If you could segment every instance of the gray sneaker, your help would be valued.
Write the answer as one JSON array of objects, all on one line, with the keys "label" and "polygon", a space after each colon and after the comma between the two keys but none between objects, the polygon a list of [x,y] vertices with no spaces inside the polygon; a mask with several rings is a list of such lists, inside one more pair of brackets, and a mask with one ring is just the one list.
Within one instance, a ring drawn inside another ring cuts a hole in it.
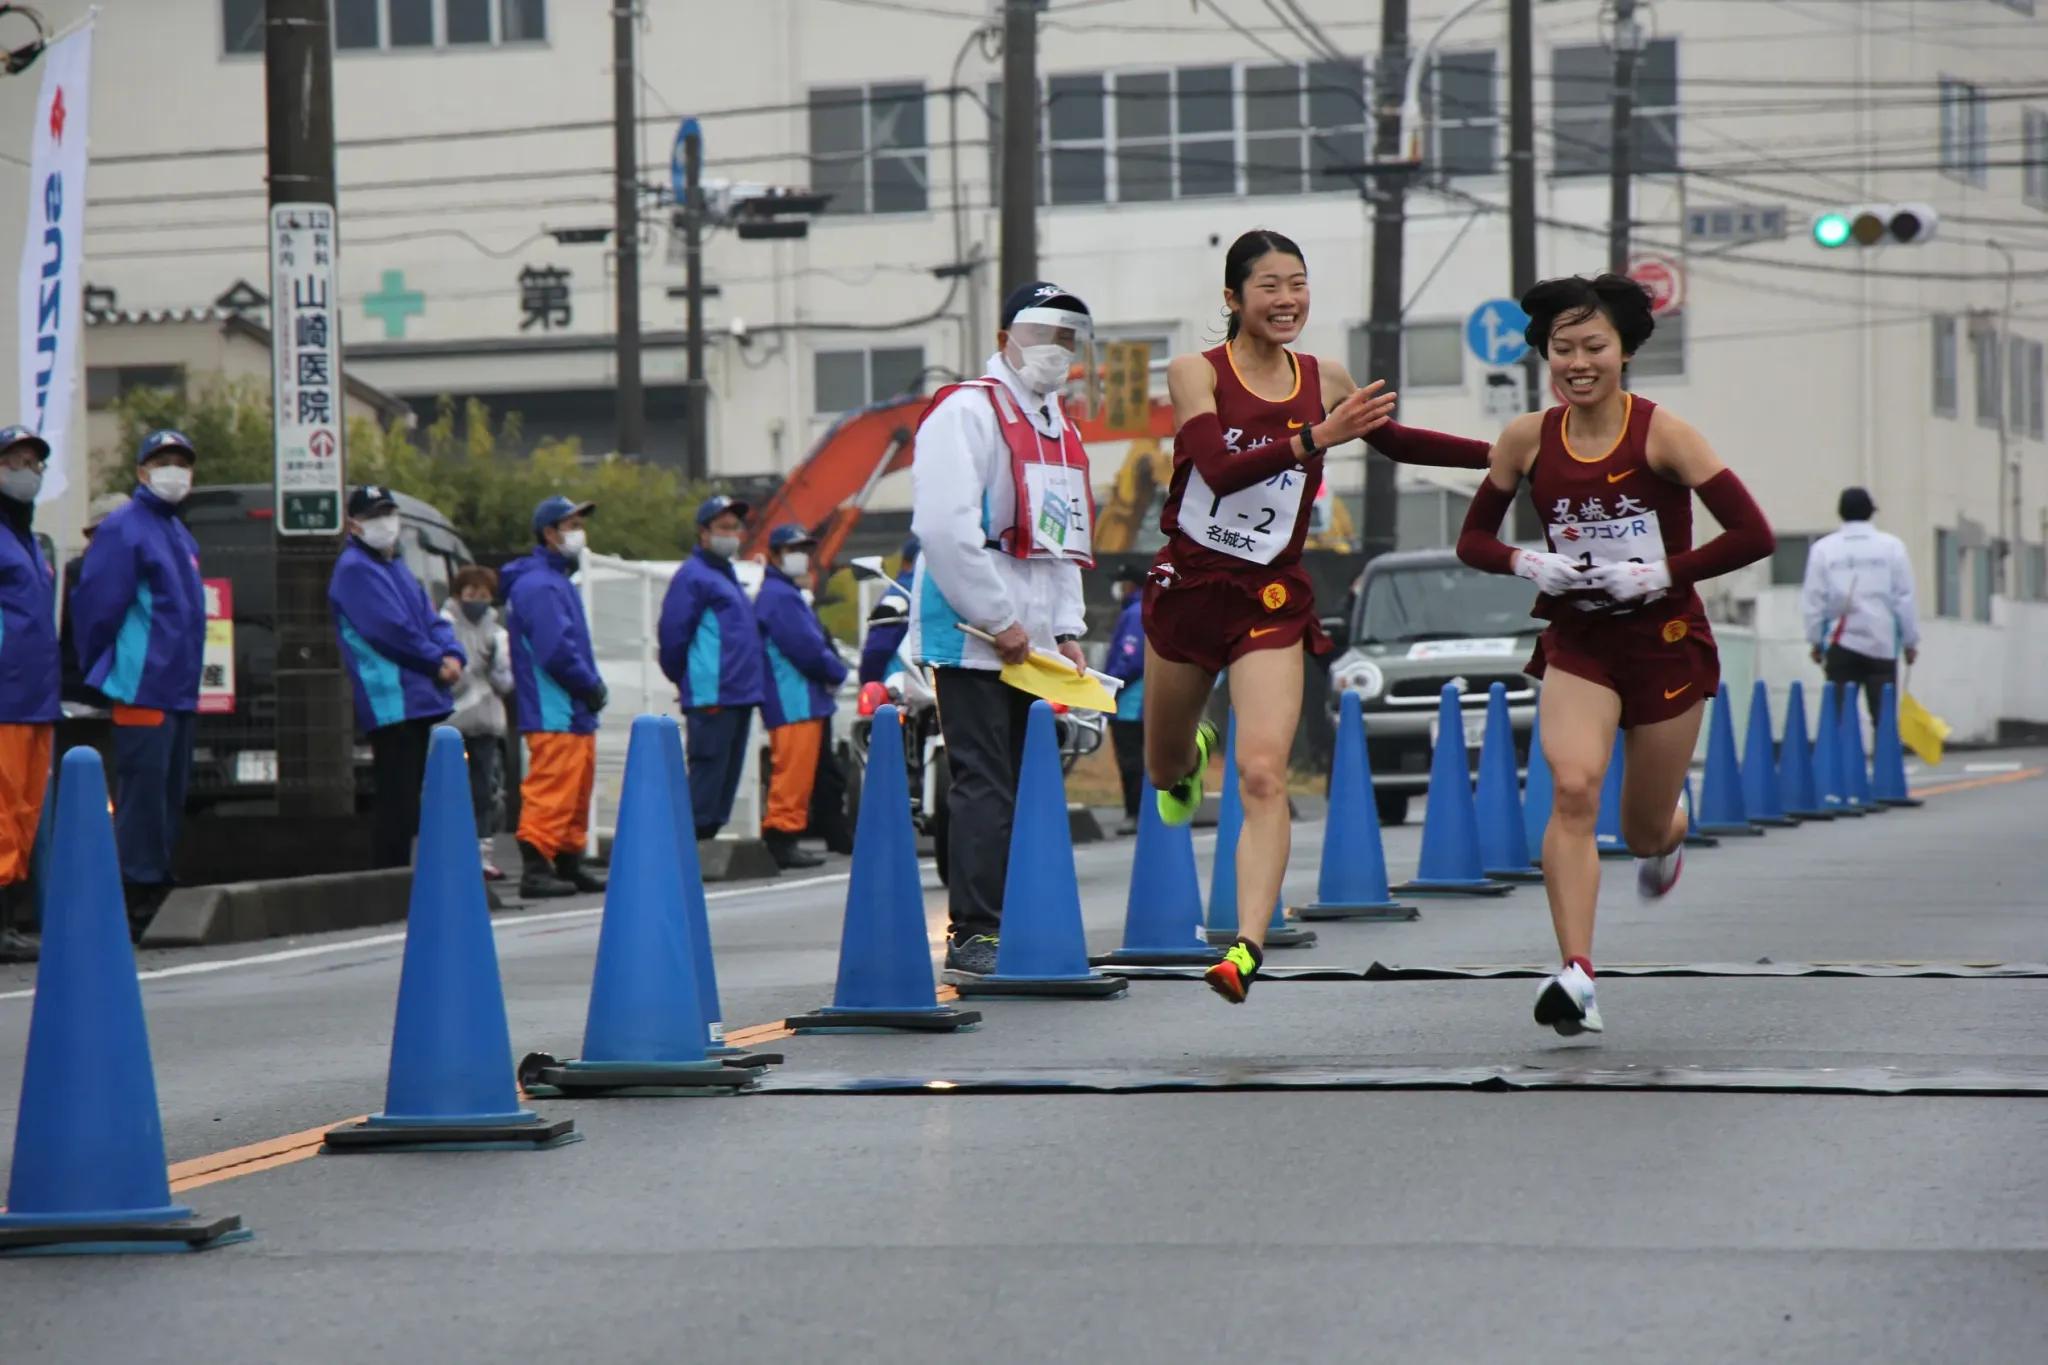
[{"label": "gray sneaker", "polygon": [[957,985],[977,981],[995,972],[999,939],[990,935],[977,935],[950,943],[945,957],[942,978],[947,984]]}]

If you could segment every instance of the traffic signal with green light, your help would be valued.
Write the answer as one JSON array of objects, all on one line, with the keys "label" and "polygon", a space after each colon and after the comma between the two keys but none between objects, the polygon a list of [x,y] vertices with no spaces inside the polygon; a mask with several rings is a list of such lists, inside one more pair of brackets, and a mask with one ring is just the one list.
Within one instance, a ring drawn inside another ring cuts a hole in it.
[{"label": "traffic signal with green light", "polygon": [[1921,244],[1934,237],[1939,217],[1931,206],[1924,204],[1877,204],[1857,206],[1818,214],[1813,220],[1812,235],[1816,244],[1827,249],[1849,246],[1867,247],[1890,244]]}]

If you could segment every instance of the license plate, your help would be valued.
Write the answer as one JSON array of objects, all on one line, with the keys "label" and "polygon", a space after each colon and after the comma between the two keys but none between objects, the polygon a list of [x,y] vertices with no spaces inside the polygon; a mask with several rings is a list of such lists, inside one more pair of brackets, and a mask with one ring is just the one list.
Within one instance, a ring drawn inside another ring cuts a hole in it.
[{"label": "license plate", "polygon": [[[1465,745],[1470,750],[1476,751],[1483,746],[1485,726],[1485,716],[1466,716],[1462,718]],[[1429,735],[1431,748],[1435,748],[1440,732],[1440,722],[1433,718],[1430,723]]]},{"label": "license plate", "polygon": [[234,780],[237,784],[274,784],[277,780],[277,755],[275,751],[240,751],[235,755]]}]

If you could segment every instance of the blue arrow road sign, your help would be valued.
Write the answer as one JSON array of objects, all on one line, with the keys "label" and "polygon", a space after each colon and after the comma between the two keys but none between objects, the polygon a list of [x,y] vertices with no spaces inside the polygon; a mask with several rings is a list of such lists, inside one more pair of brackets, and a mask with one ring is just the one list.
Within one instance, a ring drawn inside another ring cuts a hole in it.
[{"label": "blue arrow road sign", "polygon": [[1528,316],[1515,301],[1495,298],[1483,304],[1469,316],[1465,333],[1468,347],[1481,362],[1490,366],[1506,366],[1519,362],[1529,349],[1524,334],[1529,322]]}]

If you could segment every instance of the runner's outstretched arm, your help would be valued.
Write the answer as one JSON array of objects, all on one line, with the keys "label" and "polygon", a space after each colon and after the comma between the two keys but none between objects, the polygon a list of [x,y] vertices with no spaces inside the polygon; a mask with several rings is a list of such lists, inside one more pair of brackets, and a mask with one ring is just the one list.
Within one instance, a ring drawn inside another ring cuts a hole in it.
[{"label": "runner's outstretched arm", "polygon": [[1421,466],[1480,469],[1489,467],[1490,446],[1486,442],[1423,428],[1411,428],[1389,420],[1368,436],[1367,443],[1375,450],[1398,463]]},{"label": "runner's outstretched arm", "polygon": [[[1541,434],[1542,414],[1526,414],[1511,421],[1488,453],[1486,465],[1490,472],[1474,495],[1456,547],[1460,560],[1482,571],[1504,575],[1517,575],[1517,551],[1498,536],[1525,474],[1536,456]],[[1425,432],[1419,434],[1454,442],[1463,438],[1441,437],[1439,433]],[[1371,439],[1376,448],[1385,426]]]}]

